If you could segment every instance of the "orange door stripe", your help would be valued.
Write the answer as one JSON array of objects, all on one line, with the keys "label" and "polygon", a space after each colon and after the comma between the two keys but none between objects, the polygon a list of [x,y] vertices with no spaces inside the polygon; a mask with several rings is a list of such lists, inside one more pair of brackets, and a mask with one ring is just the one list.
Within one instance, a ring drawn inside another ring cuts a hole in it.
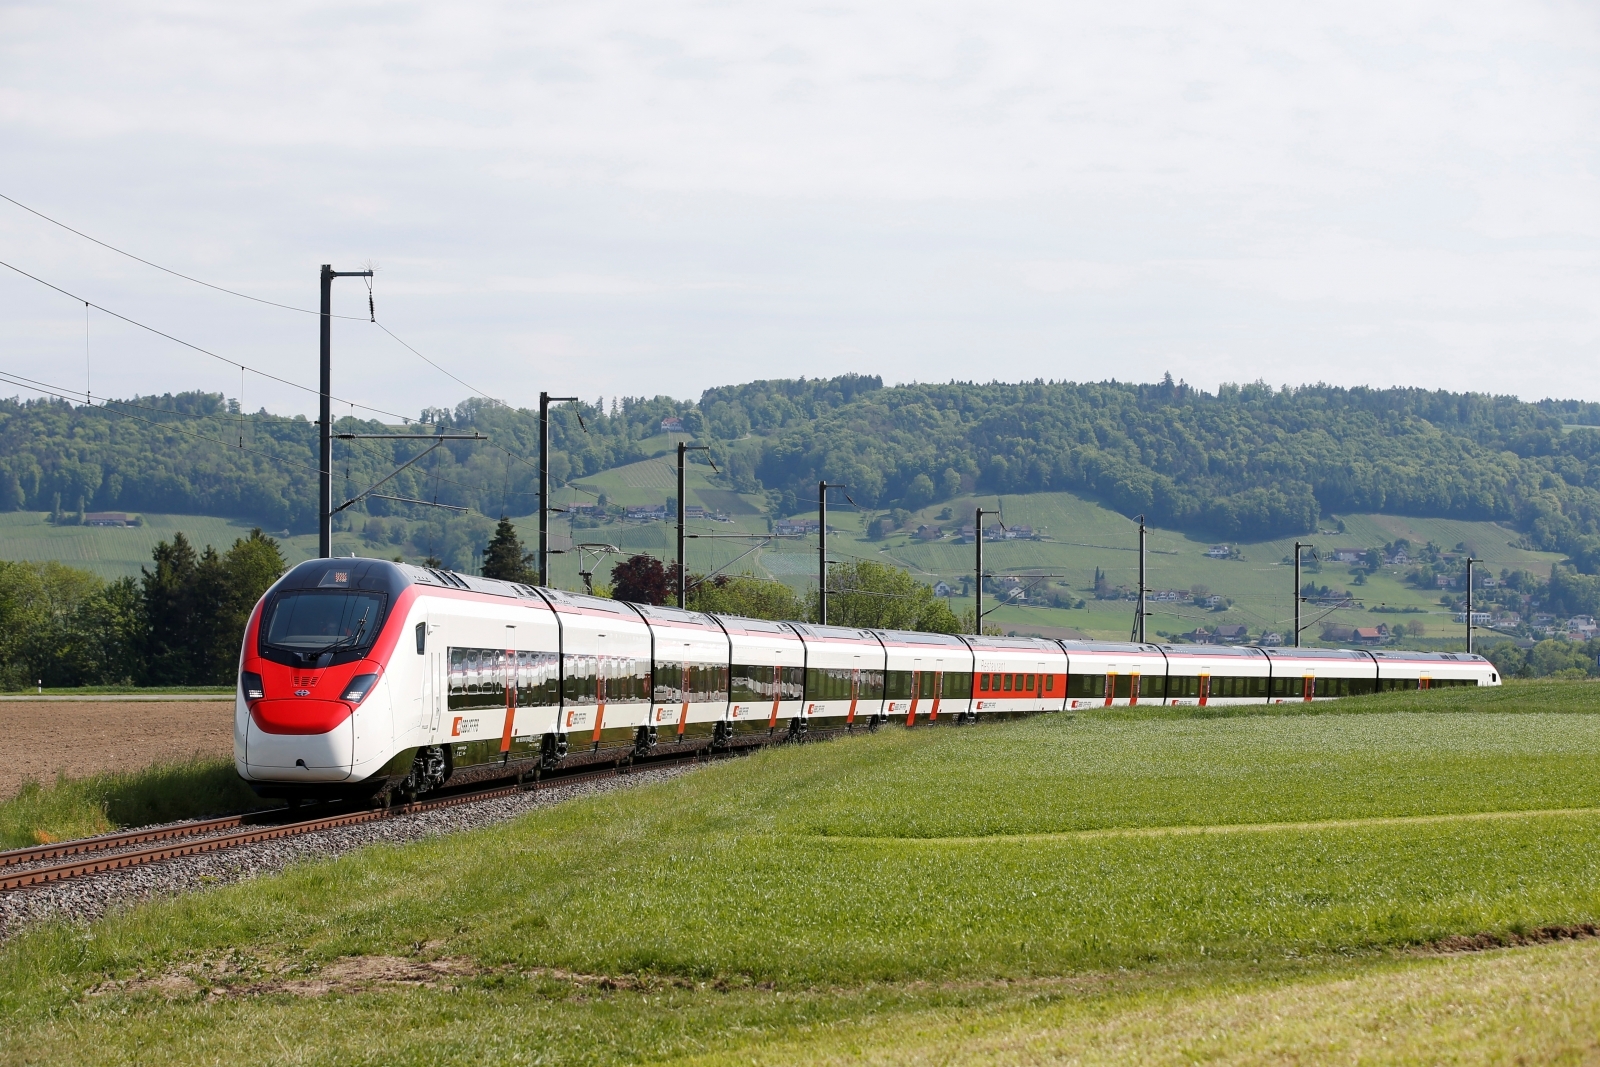
[{"label": "orange door stripe", "polygon": [[1138,702],[1140,682],[1140,674],[1137,670],[1130,674],[1130,706],[1136,706]]},{"label": "orange door stripe", "polygon": [[1198,702],[1199,706],[1207,706],[1209,697],[1210,675],[1204,672],[1199,675],[1199,695]]},{"label": "orange door stripe", "polygon": [[[513,669],[505,687],[506,711],[502,737],[499,752],[504,753],[509,752],[513,734],[517,692],[516,688],[515,667]],[[507,654],[514,664],[515,652],[508,650]]]},{"label": "orange door stripe", "polygon": [[943,672],[935,672],[933,705],[930,710],[929,721],[931,722],[936,721],[942,697],[942,684]]},{"label": "orange door stripe", "polygon": [[905,725],[909,727],[914,725],[917,708],[920,696],[920,677],[922,672],[913,670],[912,675],[912,695],[906,720]]},{"label": "orange door stripe", "polygon": [[1106,675],[1106,681],[1104,699],[1104,705],[1109,707],[1113,704],[1115,683],[1117,676],[1116,672],[1111,672]]},{"label": "orange door stripe", "polygon": [[850,706],[847,718],[847,725],[852,724],[856,715],[857,707],[859,696],[859,667],[853,671],[851,685],[851,691]]},{"label": "orange door stripe", "polygon": [[689,702],[685,701],[682,705],[679,721],[677,727],[677,735],[681,738],[685,732],[687,716],[689,712]]}]

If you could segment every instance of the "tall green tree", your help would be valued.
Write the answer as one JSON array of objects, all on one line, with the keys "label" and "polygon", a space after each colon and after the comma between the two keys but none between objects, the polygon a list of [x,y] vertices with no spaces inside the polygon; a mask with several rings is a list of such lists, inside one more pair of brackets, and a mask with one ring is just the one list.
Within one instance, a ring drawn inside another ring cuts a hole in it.
[{"label": "tall green tree", "polygon": [[806,618],[805,601],[784,583],[747,574],[734,576],[720,575],[707,580],[691,574],[686,604],[691,610],[781,621]]},{"label": "tall green tree", "polygon": [[[917,581],[907,570],[867,560],[860,560],[831,567],[828,574],[829,624],[867,628],[891,629],[954,634],[960,632],[960,622],[945,601],[935,596],[930,585]],[[815,619],[819,616],[817,594],[808,596],[807,617]]]},{"label": "tall green tree", "polygon": [[191,683],[205,658],[201,650],[207,643],[197,625],[197,580],[199,576],[199,558],[183,532],[176,532],[171,543],[162,540],[153,551],[153,568],[142,568],[141,591],[145,619],[145,680],[150,685],[178,685]]},{"label": "tall green tree", "polygon": [[482,572],[484,577],[508,581],[531,584],[537,581],[537,574],[535,554],[525,550],[514,527],[506,517],[502,516],[497,526],[495,534],[486,547],[483,557]]}]

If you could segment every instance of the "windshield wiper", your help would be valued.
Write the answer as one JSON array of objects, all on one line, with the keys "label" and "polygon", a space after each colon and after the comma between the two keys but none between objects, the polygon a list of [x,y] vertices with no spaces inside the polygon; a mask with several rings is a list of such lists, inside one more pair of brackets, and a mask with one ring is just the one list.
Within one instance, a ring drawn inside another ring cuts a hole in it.
[{"label": "windshield wiper", "polygon": [[360,639],[364,633],[371,610],[370,605],[363,614],[354,633],[340,638],[316,651],[299,653],[303,662],[318,660],[325,656],[331,656],[343,647],[352,645]]}]

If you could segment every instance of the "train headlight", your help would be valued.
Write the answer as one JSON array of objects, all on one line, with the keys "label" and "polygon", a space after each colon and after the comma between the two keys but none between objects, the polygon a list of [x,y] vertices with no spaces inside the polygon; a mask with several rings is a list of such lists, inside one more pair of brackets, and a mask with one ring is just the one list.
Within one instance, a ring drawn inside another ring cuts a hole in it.
[{"label": "train headlight", "polygon": [[362,702],[377,680],[378,675],[374,673],[355,676],[344,691],[343,699],[355,704]]},{"label": "train headlight", "polygon": [[264,697],[264,690],[261,675],[251,672],[241,671],[240,678],[240,685],[241,691],[248,704],[252,704]]}]

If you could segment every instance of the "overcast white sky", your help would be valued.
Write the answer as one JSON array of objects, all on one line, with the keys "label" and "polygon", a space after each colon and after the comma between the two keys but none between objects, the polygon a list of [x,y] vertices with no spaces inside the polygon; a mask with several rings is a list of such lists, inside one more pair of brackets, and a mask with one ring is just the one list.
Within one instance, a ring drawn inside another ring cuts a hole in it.
[{"label": "overcast white sky", "polygon": [[[378,316],[400,336],[490,394],[530,405],[539,393],[697,395],[704,387],[762,377],[878,372],[887,380],[1157,378],[1164,370],[1211,389],[1220,381],[1409,384],[1600,400],[1600,9],[1592,3],[1356,2],[1334,5],[1235,3],[724,3],[186,4],[0,0],[0,192],[173,269],[302,307],[315,307],[318,264],[375,264]],[[213,294],[112,255],[0,201],[0,259],[189,341],[310,386],[316,383],[316,319]],[[93,313],[86,330],[82,306],[0,269],[0,369],[113,396],[199,387],[239,395],[239,371]],[[335,393],[405,415],[466,394],[368,324],[335,324]],[[311,411],[307,396],[251,378],[245,405]],[[336,310],[365,312],[363,283],[339,281]]]}]

